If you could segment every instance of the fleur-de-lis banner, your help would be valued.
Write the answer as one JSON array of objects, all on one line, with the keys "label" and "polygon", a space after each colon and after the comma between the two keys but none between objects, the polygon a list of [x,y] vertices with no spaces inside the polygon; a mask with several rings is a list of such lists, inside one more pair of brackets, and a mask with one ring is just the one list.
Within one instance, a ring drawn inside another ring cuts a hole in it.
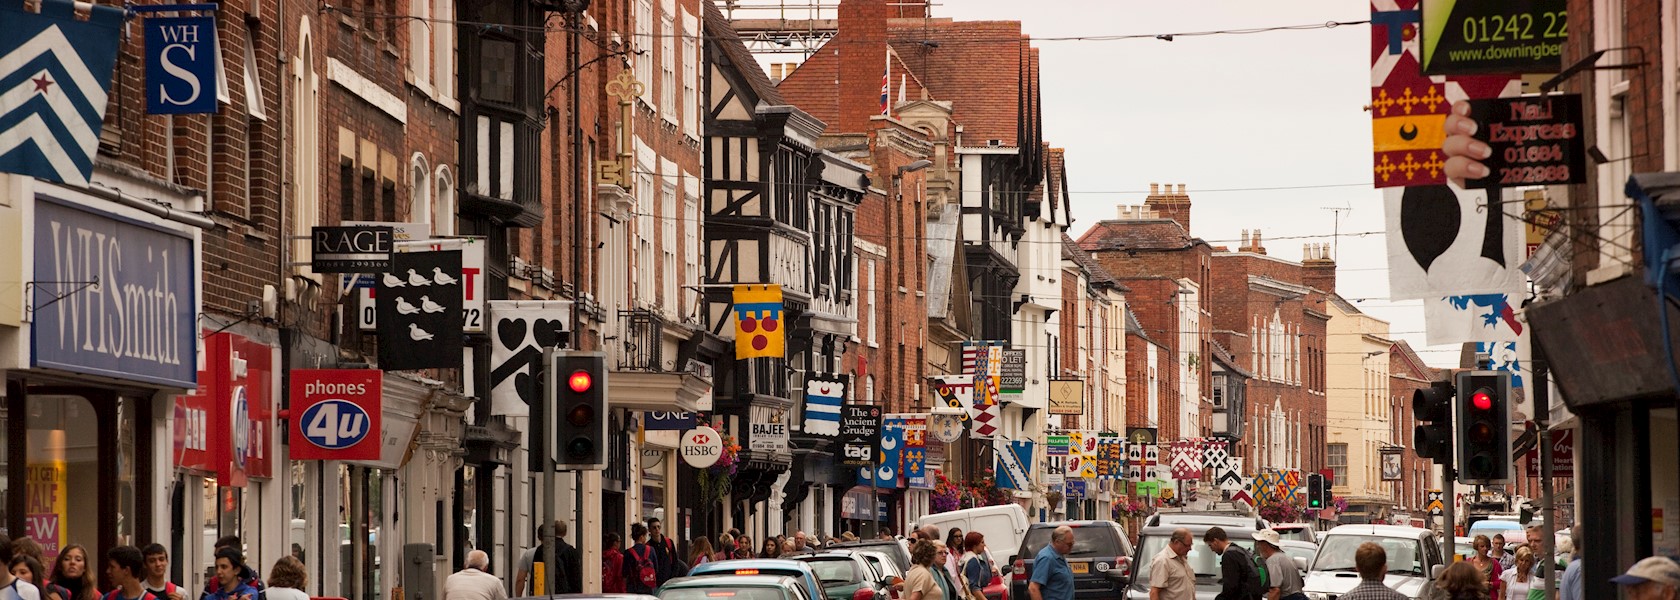
[{"label": "fleur-de-lis banner", "polygon": [[736,285],[733,290],[734,311],[736,316],[736,359],[759,358],[780,358],[784,356],[785,340],[785,324],[783,320],[783,297],[780,284],[762,285]]}]

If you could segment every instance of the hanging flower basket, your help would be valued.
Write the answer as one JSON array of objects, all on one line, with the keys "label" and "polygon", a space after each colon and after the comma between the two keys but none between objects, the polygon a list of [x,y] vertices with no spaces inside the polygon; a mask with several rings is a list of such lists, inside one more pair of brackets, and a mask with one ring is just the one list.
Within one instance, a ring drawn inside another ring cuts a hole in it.
[{"label": "hanging flower basket", "polygon": [[[702,500],[702,515],[709,515],[713,509],[720,505],[730,489],[732,479],[739,467],[739,453],[741,449],[734,436],[724,434],[721,444],[722,450],[717,461],[709,467],[698,470],[696,479],[701,490]],[[714,424],[715,428],[722,424]]]}]

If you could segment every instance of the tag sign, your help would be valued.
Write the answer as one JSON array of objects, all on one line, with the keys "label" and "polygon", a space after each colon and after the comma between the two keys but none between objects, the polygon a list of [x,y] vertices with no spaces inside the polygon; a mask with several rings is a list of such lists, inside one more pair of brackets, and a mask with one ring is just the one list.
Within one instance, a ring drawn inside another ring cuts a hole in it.
[{"label": "tag sign", "polygon": [[1478,131],[1473,137],[1488,144],[1493,154],[1482,161],[1490,171],[1490,176],[1466,181],[1466,187],[1472,189],[1541,185],[1586,183],[1586,171],[1584,132],[1582,126],[1582,100],[1579,94],[1558,95],[1470,101],[1471,116],[1478,124]]},{"label": "tag sign", "polygon": [[312,228],[312,271],[324,273],[383,273],[391,268],[391,255],[394,249],[393,228],[388,226],[318,226]]},{"label": "tag sign", "polygon": [[686,464],[694,468],[707,468],[713,465],[720,459],[722,452],[722,442],[721,437],[716,430],[708,426],[701,426],[683,433],[682,442],[680,446],[680,452]]},{"label": "tag sign", "polygon": [[290,384],[292,417],[288,426],[290,433],[290,458],[294,460],[356,460],[375,461],[381,458],[382,371],[373,369],[332,369],[328,370],[292,370]]},{"label": "tag sign", "polygon": [[153,16],[145,19],[144,33],[145,47],[145,83],[148,114],[191,114],[216,113],[220,55],[214,16],[161,17]]},{"label": "tag sign", "polygon": [[849,404],[842,407],[841,439],[843,444],[843,464],[849,466],[868,466],[874,464],[875,454],[881,443],[881,433],[882,415],[880,407],[871,405],[853,405]]}]

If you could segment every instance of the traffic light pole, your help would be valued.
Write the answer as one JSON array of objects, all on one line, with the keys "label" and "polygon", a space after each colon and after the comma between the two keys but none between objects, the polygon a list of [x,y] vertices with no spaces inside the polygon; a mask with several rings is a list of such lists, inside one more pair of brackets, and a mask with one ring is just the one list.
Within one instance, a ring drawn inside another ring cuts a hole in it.
[{"label": "traffic light pole", "polygon": [[1549,427],[1550,402],[1549,397],[1549,365],[1542,346],[1534,342],[1530,366],[1533,373],[1533,383],[1534,417],[1538,425],[1538,444],[1541,463],[1540,474],[1542,489],[1542,558],[1546,566],[1542,569],[1546,598],[1556,598],[1557,579],[1552,576],[1556,568],[1555,548],[1556,517],[1553,474],[1554,458],[1554,446]]},{"label": "traffic light pole", "polygon": [[1457,475],[1452,461],[1448,460],[1441,465],[1443,470],[1442,497],[1445,545],[1447,558],[1456,563],[1456,528],[1454,504],[1456,499],[1455,492],[1455,480]]}]

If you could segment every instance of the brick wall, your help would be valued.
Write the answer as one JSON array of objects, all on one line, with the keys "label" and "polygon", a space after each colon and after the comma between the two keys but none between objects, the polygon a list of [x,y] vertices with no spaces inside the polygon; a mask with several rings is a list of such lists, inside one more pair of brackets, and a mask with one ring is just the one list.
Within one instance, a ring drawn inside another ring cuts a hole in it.
[{"label": "brick wall", "polygon": [[[885,247],[886,255],[876,269],[875,311],[879,336],[878,349],[857,344],[849,345],[844,362],[855,372],[860,357],[867,366],[867,372],[875,377],[877,401],[894,413],[929,409],[932,399],[925,388],[928,315],[925,294],[918,293],[927,290],[926,215],[925,196],[926,170],[908,172],[895,179],[899,168],[924,157],[890,140],[909,131],[898,123],[876,120],[869,138],[872,186],[883,193],[868,193],[856,211],[854,234],[855,238]],[[869,304],[859,304],[859,316],[868,315]],[[868,274],[859,272],[860,291]]]}]

